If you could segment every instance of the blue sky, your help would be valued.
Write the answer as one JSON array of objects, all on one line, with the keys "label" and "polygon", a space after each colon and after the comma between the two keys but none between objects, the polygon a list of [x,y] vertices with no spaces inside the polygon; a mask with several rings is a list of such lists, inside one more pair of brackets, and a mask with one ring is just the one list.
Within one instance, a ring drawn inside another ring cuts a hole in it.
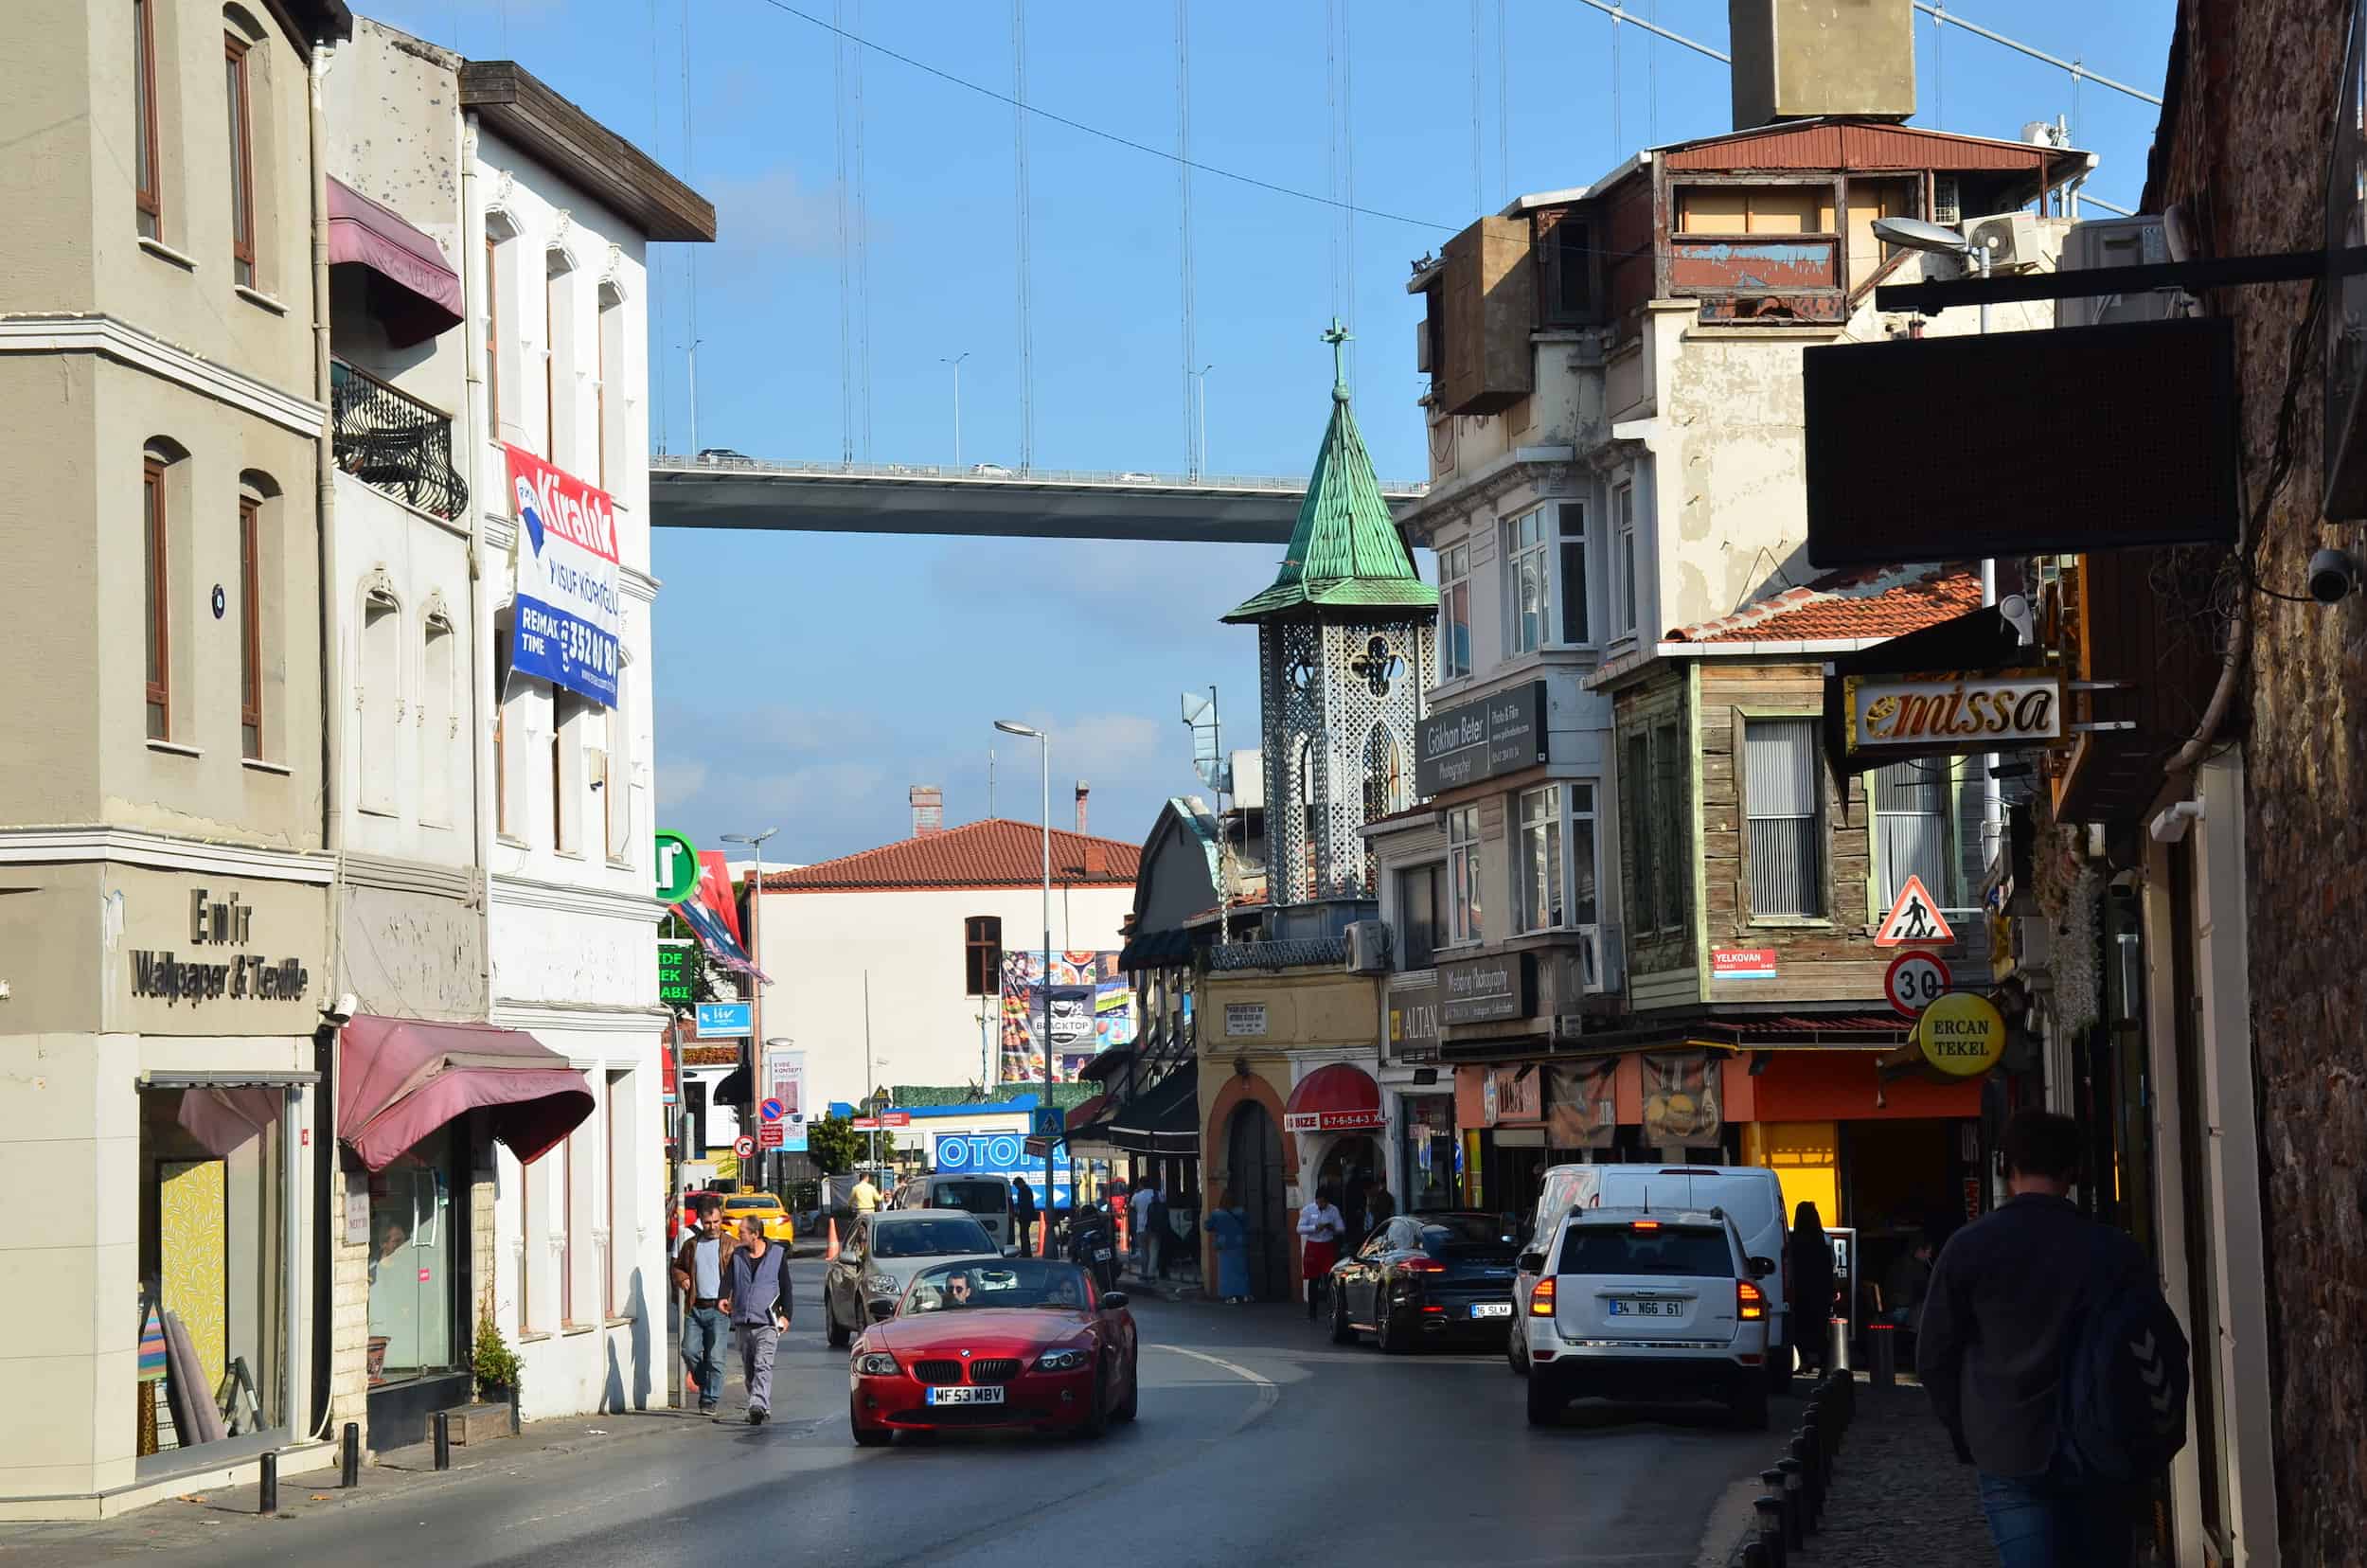
[{"label": "blue sky", "polygon": [[[1057,820],[1074,777],[1092,779],[1096,830],[1138,840],[1166,795],[1196,790],[1177,692],[1218,684],[1230,743],[1255,738],[1254,633],[1214,618],[1272,579],[1272,548],[662,532],[656,543],[659,821],[711,846],[724,832],[780,828],[767,858],[820,860],[904,835],[909,783],[943,785],[949,823],[987,815],[987,751],[1001,739],[999,813],[1033,819],[1038,784],[1036,751],[991,733],[998,715],[1051,726]],[[863,455],[865,417],[842,417],[837,88],[830,34],[762,0],[365,0],[365,12],[480,59],[512,58],[690,180],[718,205],[721,242],[698,249],[699,440],[765,457],[836,458],[849,428]],[[1353,0],[1349,8],[1355,201],[1425,223],[1355,218],[1351,315],[1360,420],[1384,478],[1424,471],[1407,264],[1511,192],[1589,184],[1636,147],[1729,129],[1726,67],[1626,27],[1574,0],[1482,0],[1475,190],[1471,8],[1444,0]],[[862,62],[868,244],[868,452],[881,462],[952,460],[952,383],[940,359],[963,353],[962,458],[1017,463],[1020,421],[1012,110],[905,64],[872,53]],[[1038,118],[1029,125],[1037,466],[1181,472],[1185,444],[1175,165]],[[1219,472],[1303,473],[1328,413],[1329,355],[1314,336],[1331,312],[1343,224],[1329,208],[1203,173],[1193,178],[1197,356],[1207,375],[1208,467]],[[1191,0],[1192,152],[1198,161],[1322,195],[1334,178],[1325,4]],[[2092,193],[2133,206],[2155,109],[1918,15],[1919,124],[2010,138],[2026,120],[2071,116],[2074,144],[2103,155]],[[1176,143],[1174,6],[1033,0],[1027,11],[1029,101],[1160,149]],[[1949,12],[2155,94],[2163,75],[2173,0],[1964,0]],[[1009,90],[1010,8],[985,0],[784,0],[948,73]],[[659,247],[653,278],[656,420],[674,450],[688,446],[689,247]],[[1630,10],[1718,48],[1728,32],[1722,0],[1627,0]]]}]

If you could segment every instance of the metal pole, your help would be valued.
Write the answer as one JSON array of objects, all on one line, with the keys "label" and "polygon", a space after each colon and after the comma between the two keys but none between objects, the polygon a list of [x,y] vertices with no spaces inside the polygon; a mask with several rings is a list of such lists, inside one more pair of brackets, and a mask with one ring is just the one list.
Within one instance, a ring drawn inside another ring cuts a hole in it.
[{"label": "metal pole", "polygon": [[755,863],[750,900],[751,972],[748,983],[752,1005],[749,1059],[750,1062],[749,1099],[744,1126],[756,1130],[758,1142],[754,1161],[758,1181],[743,1183],[742,1190],[757,1190],[766,1163],[766,1154],[761,1142],[761,1118],[756,1108],[764,1096],[758,1082],[765,1071],[764,1033],[761,1026],[762,984],[755,971],[761,970],[762,842],[768,834],[758,834],[753,845]]},{"label": "metal pole", "polygon": [[341,1486],[349,1489],[358,1487],[360,1446],[358,1422],[347,1422],[343,1425],[341,1436]]},{"label": "metal pole", "polygon": [[699,345],[695,339],[686,350],[688,365],[689,437],[691,454],[695,457],[700,451],[697,431],[697,413],[698,405],[696,365],[696,350]]},{"label": "metal pole", "polygon": [[436,1410],[432,1416],[433,1459],[434,1470],[440,1471],[450,1469],[449,1412]]},{"label": "metal pole", "polygon": [[276,1514],[278,1507],[278,1493],[277,1452],[266,1452],[261,1455],[258,1482],[258,1513],[265,1515]]},{"label": "metal pole", "polygon": [[[1040,1040],[1043,1054],[1043,1107],[1049,1109],[1053,1102],[1053,1048],[1050,1031],[1050,991],[1053,973],[1051,925],[1051,883],[1049,870],[1049,731],[1040,734],[1042,766],[1041,842],[1043,947],[1043,967],[1040,994],[1042,1002]],[[1042,1256],[1050,1256],[1051,1218],[1056,1209],[1055,1153],[1053,1141],[1046,1139],[1043,1203]]]}]

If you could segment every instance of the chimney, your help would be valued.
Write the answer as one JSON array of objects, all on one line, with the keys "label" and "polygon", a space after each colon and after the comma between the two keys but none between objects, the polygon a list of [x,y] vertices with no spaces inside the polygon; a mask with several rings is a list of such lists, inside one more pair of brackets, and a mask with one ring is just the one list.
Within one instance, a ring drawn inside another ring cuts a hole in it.
[{"label": "chimney", "polygon": [[1902,120],[1913,116],[1915,105],[1913,11],[1911,0],[1729,0],[1733,127],[1739,132],[1791,117],[1840,116]]},{"label": "chimney", "polygon": [[944,832],[943,793],[941,787],[925,785],[914,785],[907,791],[913,820],[913,836],[917,840]]},{"label": "chimney", "polygon": [[1075,786],[1076,831],[1081,835],[1088,833],[1088,800],[1091,788],[1086,780],[1077,779]]}]

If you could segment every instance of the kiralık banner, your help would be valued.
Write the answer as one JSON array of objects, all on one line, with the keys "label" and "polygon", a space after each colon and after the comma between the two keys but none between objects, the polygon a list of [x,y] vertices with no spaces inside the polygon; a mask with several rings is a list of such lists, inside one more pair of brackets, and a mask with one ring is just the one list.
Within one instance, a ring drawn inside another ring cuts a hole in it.
[{"label": "kiral\u0131k banner", "polygon": [[619,565],[614,504],[605,492],[510,444],[504,447],[518,526],[515,546],[516,580],[512,633],[512,667],[518,673],[545,680],[611,708],[615,705],[621,616]]}]

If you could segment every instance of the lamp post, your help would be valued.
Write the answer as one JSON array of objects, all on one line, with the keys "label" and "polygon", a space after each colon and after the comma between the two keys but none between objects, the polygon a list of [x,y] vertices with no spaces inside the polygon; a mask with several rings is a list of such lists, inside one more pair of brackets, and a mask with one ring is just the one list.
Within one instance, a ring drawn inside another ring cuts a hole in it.
[{"label": "lamp post", "polygon": [[[761,970],[761,947],[762,845],[779,831],[769,828],[756,835],[722,834],[724,842],[751,846],[755,859],[750,902],[751,973],[748,978],[751,1016],[748,1053],[748,1098],[742,1108],[742,1135],[756,1135],[750,1131],[761,1126],[756,1108],[763,1097],[756,1082],[762,1072],[761,984],[755,971]],[[760,1171],[764,1159],[760,1144],[756,1164]]]},{"label": "lamp post", "polygon": [[940,362],[952,366],[953,388],[953,459],[956,470],[961,466],[961,411],[960,368],[963,361],[970,357],[970,351],[964,351],[961,355],[951,357],[940,357]]},{"label": "lamp post", "polygon": [[[1042,1053],[1043,1108],[1052,1106],[1053,1063],[1049,994],[1052,981],[1051,889],[1049,868],[1049,738],[1047,732],[1011,721],[995,720],[995,729],[1017,737],[1036,739],[1040,742],[1042,764],[1041,842],[1042,891],[1042,968],[1039,990],[1041,1000],[1039,1041]],[[1044,1218],[1043,1251],[1050,1254],[1050,1217],[1056,1208],[1055,1143],[1047,1137],[1045,1151],[1044,1188],[1041,1209]]]}]

